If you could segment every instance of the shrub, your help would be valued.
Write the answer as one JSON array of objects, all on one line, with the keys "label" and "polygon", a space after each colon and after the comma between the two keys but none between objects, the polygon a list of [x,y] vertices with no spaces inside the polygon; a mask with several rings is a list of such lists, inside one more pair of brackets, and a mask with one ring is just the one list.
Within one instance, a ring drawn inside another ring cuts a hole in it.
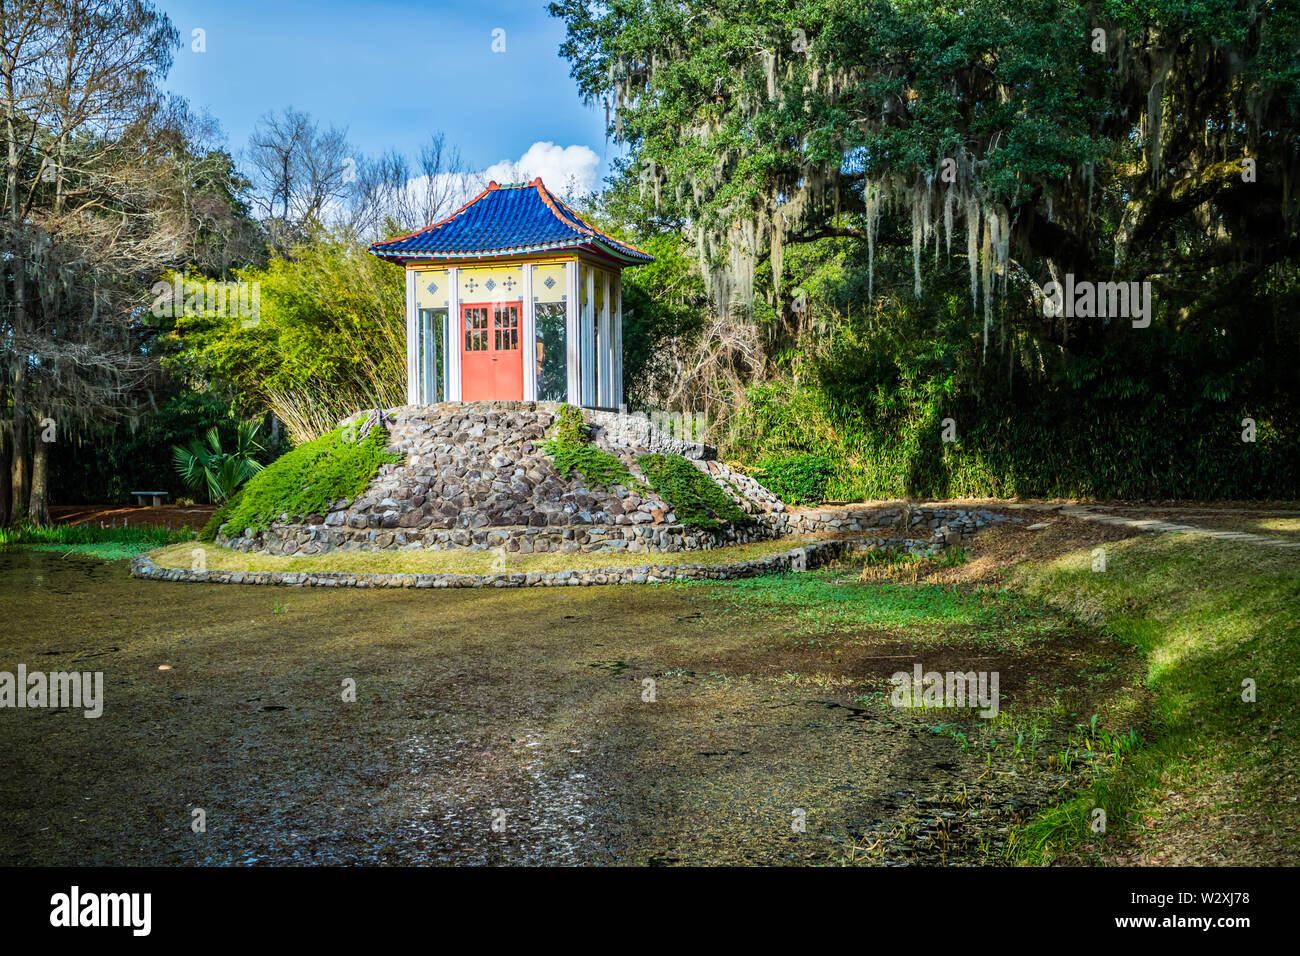
[{"label": "shrub", "polygon": [[381,428],[375,428],[363,438],[351,440],[344,436],[347,429],[341,427],[320,438],[294,448],[244,484],[228,502],[214,514],[199,536],[201,540],[212,541],[222,526],[228,524],[234,534],[249,529],[254,533],[264,530],[283,513],[291,520],[301,520],[309,515],[322,513],[337,499],[354,497],[362,492],[381,465],[400,461],[399,455],[385,451],[387,436]]},{"label": "shrub", "polygon": [[388,408],[405,402],[405,322],[403,314],[402,270],[367,254],[365,246],[336,233],[316,232],[262,267],[239,270],[236,278],[260,290],[259,322],[249,325],[200,308],[177,317],[166,342],[182,351],[187,361],[217,380],[233,382],[248,404],[273,410],[297,443],[315,439],[330,431],[333,423],[356,408]]},{"label": "shrub", "polygon": [[236,438],[232,451],[223,449],[218,427],[214,425],[209,428],[203,440],[195,439],[184,446],[176,445],[172,446],[173,460],[177,473],[188,490],[197,493],[205,490],[211,502],[220,503],[228,500],[237,487],[265,467],[253,456],[266,451],[258,438],[262,423],[253,421],[241,421],[236,424]]},{"label": "shrub", "polygon": [[711,478],[682,456],[665,454],[648,454],[640,457],[639,464],[652,489],[672,507],[680,522],[706,531],[717,531],[727,523],[745,527],[751,520]]},{"label": "shrub", "polygon": [[828,453],[796,453],[765,458],[752,470],[754,477],[762,484],[788,504],[805,504],[821,502],[827,498],[827,488],[834,475],[834,464]]},{"label": "shrub", "polygon": [[594,445],[567,445],[556,439],[543,442],[543,448],[552,459],[557,471],[566,479],[575,471],[580,472],[588,483],[608,488],[619,485],[629,489],[642,488],[641,484],[634,478],[625,463],[615,455]]},{"label": "shrub", "polygon": [[[204,434],[214,423],[218,428],[223,448],[234,444],[236,418],[232,418],[230,397],[221,392],[183,392],[165,399],[160,393],[157,406],[144,409],[138,417],[99,427],[74,430],[69,441],[60,440],[49,446],[50,499],[64,503],[131,503],[130,490],[144,488],[168,491],[173,498],[190,495],[173,466],[172,447]],[[284,450],[277,443],[261,442],[270,447],[256,458],[264,464]]]},{"label": "shrub", "polygon": [[609,488],[618,485],[631,489],[639,489],[643,487],[633,476],[624,462],[615,455],[592,444],[580,409],[567,404],[560,404],[558,411],[554,438],[542,442],[542,447],[551,458],[560,476],[568,478],[577,470],[590,484]]},{"label": "shrub", "polygon": [[590,436],[585,424],[581,410],[577,407],[563,403],[558,407],[554,440],[564,445],[585,445],[590,444]]}]

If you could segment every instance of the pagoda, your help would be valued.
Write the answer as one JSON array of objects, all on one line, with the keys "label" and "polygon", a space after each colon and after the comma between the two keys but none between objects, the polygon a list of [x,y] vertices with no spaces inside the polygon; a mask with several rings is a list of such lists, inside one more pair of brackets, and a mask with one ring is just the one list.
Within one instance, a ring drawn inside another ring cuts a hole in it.
[{"label": "pagoda", "polygon": [[654,261],[652,256],[595,229],[549,191],[539,178],[525,184],[499,185],[495,182],[447,218],[407,235],[370,245],[370,253],[404,267],[407,342],[408,404],[493,400],[558,401],[591,408],[617,409],[623,402],[621,269]]}]

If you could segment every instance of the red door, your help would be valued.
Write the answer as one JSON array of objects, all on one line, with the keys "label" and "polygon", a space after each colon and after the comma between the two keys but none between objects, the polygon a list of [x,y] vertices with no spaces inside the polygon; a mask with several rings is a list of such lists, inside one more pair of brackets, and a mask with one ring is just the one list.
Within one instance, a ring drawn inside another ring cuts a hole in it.
[{"label": "red door", "polygon": [[523,367],[521,342],[520,303],[467,304],[462,306],[462,400],[523,400]]}]

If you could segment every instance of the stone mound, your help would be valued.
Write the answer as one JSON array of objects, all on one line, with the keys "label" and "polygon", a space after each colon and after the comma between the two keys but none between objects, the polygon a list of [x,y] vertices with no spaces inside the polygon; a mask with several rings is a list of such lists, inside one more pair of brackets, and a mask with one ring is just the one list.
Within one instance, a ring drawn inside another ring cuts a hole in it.
[{"label": "stone mound", "polygon": [[[359,413],[344,421],[364,431],[381,425],[388,431],[389,448],[404,454],[402,463],[382,466],[359,497],[332,502],[327,514],[309,516],[303,523],[278,522],[259,535],[217,539],[233,548],[280,554],[317,554],[336,549],[492,548],[512,552],[572,552],[622,548],[635,552],[686,550],[772,537],[782,532],[763,522],[709,533],[680,524],[669,503],[642,489],[592,487],[578,471],[564,478],[541,446],[556,419],[558,403],[478,402],[396,407]],[[711,459],[711,450],[664,434],[643,416],[583,410],[594,444],[618,456],[645,485],[636,459],[644,453],[670,453],[689,458],[750,515],[784,512],[786,506],[757,482]]]}]

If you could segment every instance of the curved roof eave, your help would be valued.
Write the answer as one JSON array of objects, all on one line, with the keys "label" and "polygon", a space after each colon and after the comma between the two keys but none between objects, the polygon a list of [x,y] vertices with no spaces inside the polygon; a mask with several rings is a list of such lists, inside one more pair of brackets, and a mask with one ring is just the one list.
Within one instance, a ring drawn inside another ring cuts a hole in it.
[{"label": "curved roof eave", "polygon": [[[655,261],[652,255],[596,230],[548,190],[539,177],[529,183],[502,187],[495,182],[449,216],[430,226],[368,247],[368,252],[388,261],[402,263],[426,261],[505,258],[542,252],[588,248],[625,266],[634,266]],[[514,225],[509,218],[518,219],[518,232],[546,232],[558,229],[569,234],[548,242],[527,242],[508,246],[482,245],[486,237],[501,238],[498,234]],[[455,222],[476,205],[486,200],[489,204],[476,220],[460,225]],[[421,249],[421,245],[439,244],[453,243],[453,248]],[[522,190],[530,190],[537,199],[523,199]],[[457,236],[458,228],[467,235]],[[444,228],[452,231],[438,235]]]}]

